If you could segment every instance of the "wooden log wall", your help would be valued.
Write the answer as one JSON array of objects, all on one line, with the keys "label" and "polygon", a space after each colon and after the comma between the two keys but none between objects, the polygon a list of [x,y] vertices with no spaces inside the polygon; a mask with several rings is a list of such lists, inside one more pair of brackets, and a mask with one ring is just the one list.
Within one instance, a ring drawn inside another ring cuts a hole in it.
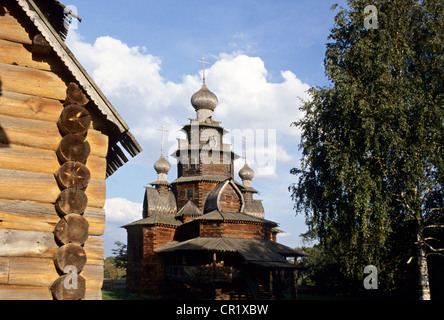
[{"label": "wooden log wall", "polygon": [[[89,224],[83,215],[87,206],[88,198],[84,190],[88,187],[91,177],[90,171],[85,164],[90,153],[90,147],[86,137],[91,124],[91,116],[84,106],[89,101],[84,95],[80,93],[83,99],[76,99],[80,91],[76,83],[70,83],[68,87],[64,107],[57,124],[60,131],[64,136],[60,142],[56,152],[62,164],[55,174],[56,179],[61,191],[56,201],[55,206],[61,218],[54,229],[54,235],[57,242],[60,246],[54,256],[54,263],[60,276],[51,284],[51,289],[54,299],[61,300],[79,300],[85,298],[86,286],[86,279],[80,275],[87,261],[86,253],[83,247],[88,238],[89,230]],[[71,104],[78,100],[80,104]]]},{"label": "wooden log wall", "polygon": [[[108,150],[108,137],[95,129],[84,113],[62,113],[66,110],[75,111],[81,106],[85,110],[86,98],[79,88],[71,87],[71,94],[67,94],[68,83],[73,80],[69,71],[52,51],[37,46],[45,45],[26,15],[10,0],[0,3],[0,252],[0,299],[40,299],[68,298],[101,299],[101,289],[103,278],[103,240],[97,236],[103,235],[105,224],[104,206],[106,193],[105,179],[106,175],[106,158]],[[85,284],[84,294],[76,296],[58,289],[65,265],[74,265],[80,273],[79,287]],[[79,131],[70,132],[75,123],[85,127],[83,139]],[[66,128],[57,123],[67,116],[76,123],[69,122]],[[77,169],[88,176],[88,180],[75,175]]]}]

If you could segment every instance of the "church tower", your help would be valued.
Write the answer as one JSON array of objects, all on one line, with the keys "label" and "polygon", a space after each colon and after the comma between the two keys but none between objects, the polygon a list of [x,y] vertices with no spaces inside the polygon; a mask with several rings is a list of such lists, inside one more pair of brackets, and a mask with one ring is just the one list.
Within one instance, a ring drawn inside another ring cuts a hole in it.
[{"label": "church tower", "polygon": [[[276,243],[277,223],[264,219],[264,209],[261,201],[252,197],[259,192],[252,187],[254,171],[248,166],[244,150],[245,164],[238,173],[243,183],[234,180],[234,161],[239,158],[223,140],[225,131],[218,121],[213,120],[213,114],[218,104],[218,98],[205,84],[205,68],[203,68],[203,83],[201,88],[191,96],[191,104],[197,113],[183,129],[187,138],[178,140],[178,149],[171,155],[177,159],[177,178],[168,183],[168,173],[171,167],[163,152],[163,138],[160,158],[153,164],[158,179],[145,188],[142,219],[123,226],[128,231],[128,258],[126,290],[141,295],[157,297],[188,297],[213,298],[217,297],[272,298],[290,283],[296,284],[296,265],[287,263],[286,257],[298,257],[306,254]],[[285,274],[291,281],[280,282]],[[200,61],[205,66],[205,58]]]},{"label": "church tower", "polygon": [[[205,69],[203,69],[203,84],[201,88],[191,96],[191,104],[196,112],[196,119],[190,119],[190,123],[186,125],[182,128],[186,135],[186,139],[179,139],[179,146],[176,152],[172,156],[176,157],[178,163],[177,166],[178,178],[172,182],[173,188],[177,195],[178,203],[178,207],[182,207],[191,199],[202,212],[205,208],[205,200],[209,192],[219,183],[227,179],[234,179],[234,161],[240,157],[233,152],[232,153],[230,145],[223,143],[223,135],[228,132],[224,128],[220,126],[220,122],[213,120],[213,113],[218,104],[218,99],[216,95],[207,88],[205,81]],[[239,202],[243,201],[240,193],[237,197]],[[205,63],[204,57],[201,62]]]}]

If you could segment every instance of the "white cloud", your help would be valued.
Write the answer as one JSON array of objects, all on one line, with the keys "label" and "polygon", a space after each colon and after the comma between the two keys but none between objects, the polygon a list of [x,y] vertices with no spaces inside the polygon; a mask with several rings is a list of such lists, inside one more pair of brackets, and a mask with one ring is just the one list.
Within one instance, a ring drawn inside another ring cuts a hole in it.
[{"label": "white cloud", "polygon": [[104,208],[105,208],[106,219],[108,222],[112,222],[127,223],[133,221],[138,220],[142,218],[142,203],[138,203],[130,201],[124,198],[111,198],[106,200]]},{"label": "white cloud", "polygon": [[[300,103],[299,96],[306,100],[309,85],[302,83],[292,71],[288,70],[281,71],[282,81],[277,83],[269,82],[268,71],[264,62],[260,57],[252,57],[240,51],[229,53],[222,53],[214,57],[206,73],[207,86],[218,96],[219,104],[213,116],[214,120],[221,121],[221,125],[231,132],[237,130],[243,134],[250,132],[252,136],[248,145],[247,154],[248,163],[256,171],[256,176],[268,179],[264,182],[258,179],[252,183],[262,185],[260,189],[264,204],[272,206],[269,211],[271,218],[277,214],[275,209],[276,203],[286,203],[290,201],[286,190],[288,177],[281,177],[282,167],[277,167],[296,161],[298,129],[289,126],[301,116],[299,109]],[[200,89],[202,83],[200,73],[184,75],[180,81],[172,82],[162,76],[162,62],[161,58],[151,54],[146,47],[136,46],[132,47],[120,40],[107,36],[99,37],[92,43],[85,42],[75,30],[71,30],[67,39],[68,46],[128,124],[145,152],[133,160],[152,171],[137,173],[154,177],[153,163],[159,158],[161,133],[157,130],[163,123],[169,131],[165,138],[165,151],[167,155],[177,147],[176,137],[180,136],[180,128],[196,115],[189,101],[193,93]],[[104,238],[107,247],[111,247],[114,240],[125,241],[126,233],[120,226],[142,218],[142,203],[132,201],[122,198],[109,198],[105,202],[106,220],[106,230]],[[233,145],[234,151],[241,155],[242,149],[241,139],[237,138],[238,143]],[[236,161],[235,177],[243,162]],[[262,132],[266,133],[264,143],[257,143],[260,139]],[[123,183],[122,187],[133,187],[130,182]],[[113,187],[120,188],[121,184],[113,184],[112,177],[110,182]],[[291,213],[291,205],[283,210]],[[256,158],[263,154],[262,163]],[[290,238],[287,233],[279,236]],[[276,141],[268,141],[274,135]],[[196,63],[196,71],[200,69]]]},{"label": "white cloud", "polygon": [[[190,104],[190,96],[201,87],[200,75],[185,75],[180,83],[175,83],[167,80],[161,76],[161,59],[150,54],[146,47],[131,47],[119,40],[108,36],[100,37],[92,44],[84,42],[76,32],[72,32],[67,40],[69,46],[107,96],[117,100],[119,104],[119,111],[129,114],[130,119],[137,121],[141,116],[145,122],[148,111],[153,113],[148,115],[152,120],[175,114],[175,120],[183,122],[188,117],[194,116],[194,112]],[[214,117],[233,128],[277,128],[285,134],[294,134],[295,130],[288,125],[300,115],[298,108],[300,104],[298,97],[306,97],[307,84],[302,83],[292,71],[281,71],[283,83],[272,83],[267,81],[268,72],[262,59],[235,52],[231,54],[221,53],[206,72],[207,85],[218,97],[220,102]]]},{"label": "white cloud", "polygon": [[[145,151],[155,150],[151,160],[155,161],[159,155],[160,145],[160,132],[156,130],[164,123],[170,132],[166,135],[165,150],[174,149],[177,144],[176,139],[179,135],[178,130],[191,118],[196,117],[189,98],[201,87],[200,74],[184,75],[181,81],[176,83],[162,77],[161,59],[149,53],[147,47],[129,46],[120,40],[107,36],[97,38],[93,44],[87,43],[73,30],[66,41],[68,45],[127,123]],[[306,90],[310,87],[301,82],[294,73],[288,70],[281,72],[283,82],[273,83],[267,80],[268,71],[261,57],[252,57],[240,52],[222,53],[216,57],[206,72],[207,86],[218,96],[219,104],[215,111],[213,119],[221,122],[227,130],[253,130],[256,138],[263,131],[275,130],[274,142],[262,145],[257,143],[249,145],[248,157],[255,156],[250,164],[258,169],[258,174],[275,176],[275,162],[291,162],[295,156],[287,150],[297,151],[295,139],[299,134],[299,130],[289,125],[301,116],[299,109],[300,103],[299,97],[307,98]],[[261,164],[256,155],[275,156],[274,164]],[[290,148],[283,143],[290,140],[292,144]],[[242,147],[239,148],[235,152],[242,153]]]},{"label": "white cloud", "polygon": [[251,57],[241,54],[232,55],[228,54],[221,54],[219,59],[209,68],[207,78],[209,87],[218,95],[220,103],[215,113],[226,125],[233,128],[278,129],[278,134],[297,135],[296,129],[290,127],[290,123],[300,117],[299,107],[300,103],[299,97],[306,98],[309,86],[300,81],[292,71],[282,71],[283,83],[272,83],[267,80],[268,72],[262,60],[258,57]]}]

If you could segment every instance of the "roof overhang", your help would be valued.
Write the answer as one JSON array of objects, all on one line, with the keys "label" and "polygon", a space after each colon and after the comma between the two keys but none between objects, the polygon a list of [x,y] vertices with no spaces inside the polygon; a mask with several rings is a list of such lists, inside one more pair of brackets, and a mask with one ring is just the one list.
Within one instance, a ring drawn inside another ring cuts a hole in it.
[{"label": "roof overhang", "polygon": [[58,33],[53,27],[34,0],[17,0],[17,2],[35,26],[50,45],[61,60],[69,70],[79,84],[106,119],[112,123],[109,127],[109,135],[110,139],[109,152],[112,156],[108,158],[107,176],[111,175],[112,173],[129,160],[128,159],[117,144],[118,143],[133,157],[143,150],[135,138],[131,133],[128,126],[111,104],[86,71],[66,45]]}]

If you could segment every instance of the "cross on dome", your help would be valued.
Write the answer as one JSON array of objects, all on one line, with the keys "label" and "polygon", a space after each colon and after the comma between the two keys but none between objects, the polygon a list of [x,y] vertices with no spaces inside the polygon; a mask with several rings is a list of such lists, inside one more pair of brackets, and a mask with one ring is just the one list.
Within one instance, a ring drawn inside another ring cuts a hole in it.
[{"label": "cross on dome", "polygon": [[163,124],[162,124],[160,129],[157,129],[157,130],[162,132],[161,147],[161,155],[165,154],[164,153],[164,133],[169,131],[165,129],[165,125]]},{"label": "cross on dome", "polygon": [[218,104],[218,100],[216,95],[207,88],[205,81],[205,64],[209,64],[203,56],[198,62],[203,64],[202,65],[203,79],[203,83],[201,89],[193,94],[191,98],[191,103],[197,113],[197,117],[200,122],[211,122],[213,112]]},{"label": "cross on dome", "polygon": [[202,63],[203,78],[203,82],[205,85],[205,64],[209,64],[210,63],[206,61],[204,56],[202,56],[201,60],[197,61],[200,63]]},{"label": "cross on dome", "polygon": [[247,143],[247,139],[244,135],[242,138],[243,144],[243,156],[244,162],[246,165],[246,155]]}]

